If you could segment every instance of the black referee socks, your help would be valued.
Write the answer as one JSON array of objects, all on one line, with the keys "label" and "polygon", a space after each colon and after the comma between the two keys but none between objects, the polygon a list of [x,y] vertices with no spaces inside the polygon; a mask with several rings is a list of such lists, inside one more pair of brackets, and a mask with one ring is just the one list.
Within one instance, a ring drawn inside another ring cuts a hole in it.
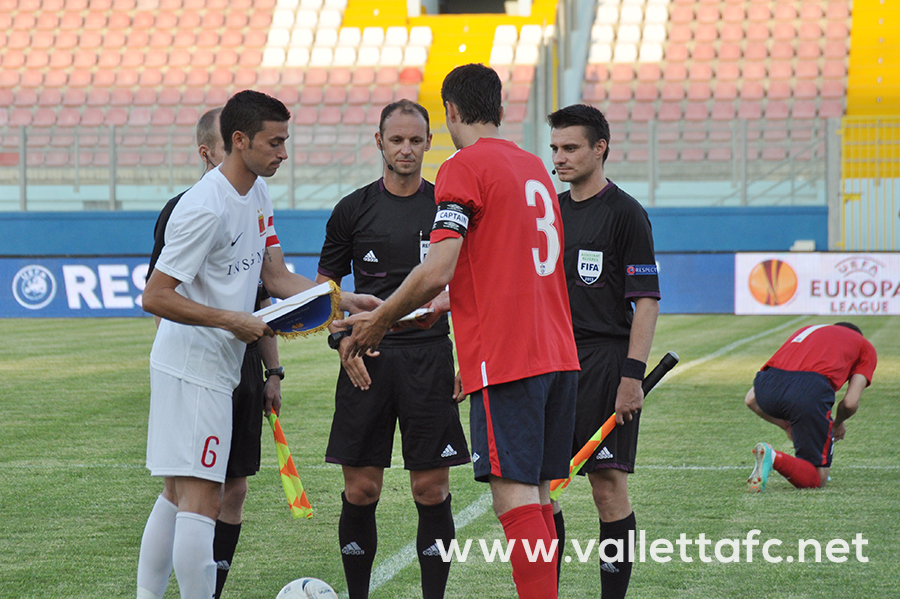
[{"label": "black referee socks", "polygon": [[[612,562],[601,562],[601,599],[625,599],[632,571],[633,563],[627,560],[627,552],[624,561]],[[629,531],[636,531],[636,519],[633,511],[629,516],[618,521],[610,522],[600,521],[600,544],[609,539],[620,540],[623,548],[627,548]]]},{"label": "black referee socks", "polygon": [[350,503],[342,492],[341,496],[343,505],[339,521],[339,541],[346,580],[350,599],[368,599],[368,594],[371,571],[377,549],[377,527],[375,514],[378,501],[362,507]]},{"label": "black referee socks", "polygon": [[455,538],[455,527],[451,507],[451,497],[449,493],[447,498],[441,503],[429,506],[415,502],[419,517],[416,542],[418,559],[420,564],[423,599],[443,599],[450,568],[451,562],[443,560],[436,542],[438,539],[442,541],[445,548],[449,549],[450,541]]}]

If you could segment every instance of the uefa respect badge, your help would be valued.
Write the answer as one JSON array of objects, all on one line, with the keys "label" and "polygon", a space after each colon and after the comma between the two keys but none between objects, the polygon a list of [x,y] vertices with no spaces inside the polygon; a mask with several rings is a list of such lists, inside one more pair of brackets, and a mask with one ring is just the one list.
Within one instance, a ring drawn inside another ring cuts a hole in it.
[{"label": "uefa respect badge", "polygon": [[48,269],[40,265],[29,265],[20,269],[13,278],[12,289],[15,300],[23,307],[30,310],[40,310],[52,302],[56,294],[57,286],[54,276]]},{"label": "uefa respect badge", "polygon": [[602,271],[603,259],[603,252],[599,251],[579,250],[578,255],[578,273],[583,282],[587,285],[593,284],[599,277]]}]

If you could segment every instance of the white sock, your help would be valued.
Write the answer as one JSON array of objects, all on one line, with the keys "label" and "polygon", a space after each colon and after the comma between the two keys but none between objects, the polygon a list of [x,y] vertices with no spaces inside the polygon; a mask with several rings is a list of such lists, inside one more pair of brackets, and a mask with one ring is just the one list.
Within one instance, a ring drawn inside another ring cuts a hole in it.
[{"label": "white sock", "polygon": [[178,507],[160,495],[157,499],[147,521],[142,537],[137,577],[138,599],[161,599],[165,592],[173,566],[172,551],[175,532],[175,521]]},{"label": "white sock", "polygon": [[179,512],[176,517],[173,551],[173,563],[182,599],[211,599],[215,593],[216,566],[213,556],[213,545],[215,526],[215,521],[199,514],[188,512]]}]

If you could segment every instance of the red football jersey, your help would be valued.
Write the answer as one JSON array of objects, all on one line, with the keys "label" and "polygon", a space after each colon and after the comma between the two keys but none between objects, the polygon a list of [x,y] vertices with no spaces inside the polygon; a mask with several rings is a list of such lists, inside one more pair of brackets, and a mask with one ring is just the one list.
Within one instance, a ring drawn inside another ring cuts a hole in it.
[{"label": "red football jersey", "polygon": [[463,386],[468,394],[485,387],[551,372],[579,370],[563,266],[563,234],[558,202],[551,179],[539,158],[502,139],[482,138],[476,143],[457,152],[442,165],[436,178],[436,201],[439,207],[430,243],[437,243],[447,238],[465,236],[450,289],[452,319]]},{"label": "red football jersey", "polygon": [[833,388],[837,391],[855,374],[863,374],[867,380],[867,386],[871,383],[877,360],[876,352],[872,344],[860,334],[847,327],[832,325],[815,325],[802,328],[793,334],[769,360],[761,370],[771,367],[789,371],[816,372],[828,378]]}]

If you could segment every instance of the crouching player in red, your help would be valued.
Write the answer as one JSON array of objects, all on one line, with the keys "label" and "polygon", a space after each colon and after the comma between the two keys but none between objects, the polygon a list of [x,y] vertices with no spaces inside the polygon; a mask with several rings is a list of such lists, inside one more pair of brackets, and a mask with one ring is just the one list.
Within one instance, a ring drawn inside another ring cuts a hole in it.
[{"label": "crouching player in red", "polygon": [[[748,482],[748,492],[761,492],[765,490],[768,477],[773,468],[798,488],[814,488],[823,486],[828,479],[833,453],[833,442],[845,438],[846,421],[857,411],[862,391],[871,383],[877,360],[875,348],[852,323],[841,322],[834,325],[817,325],[805,327],[794,333],[761,369],[745,399],[746,405],[763,419],[782,428],[794,443],[796,458],[775,450],[767,443],[758,443],[753,450],[756,462]],[[835,392],[849,381],[847,390],[832,419]]]}]

